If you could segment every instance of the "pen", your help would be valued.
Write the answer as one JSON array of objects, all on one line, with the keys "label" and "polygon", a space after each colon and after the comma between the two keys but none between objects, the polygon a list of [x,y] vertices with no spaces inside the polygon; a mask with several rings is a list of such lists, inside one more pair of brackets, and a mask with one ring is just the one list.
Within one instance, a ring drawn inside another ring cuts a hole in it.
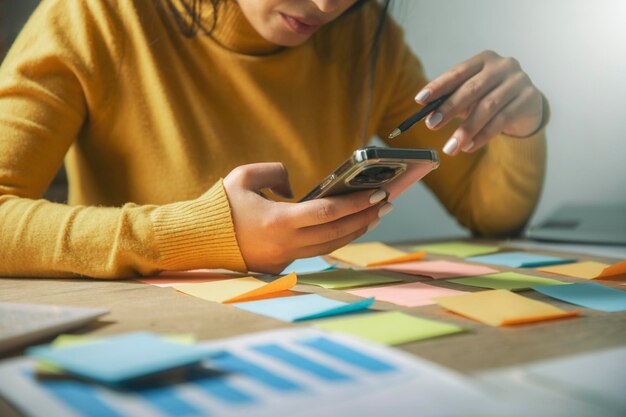
[{"label": "pen", "polygon": [[445,100],[451,96],[451,93],[446,95],[442,96],[435,100],[429,103],[420,110],[407,119],[403,122],[395,129],[389,134],[388,138],[392,139],[396,137],[410,128],[440,106]]}]

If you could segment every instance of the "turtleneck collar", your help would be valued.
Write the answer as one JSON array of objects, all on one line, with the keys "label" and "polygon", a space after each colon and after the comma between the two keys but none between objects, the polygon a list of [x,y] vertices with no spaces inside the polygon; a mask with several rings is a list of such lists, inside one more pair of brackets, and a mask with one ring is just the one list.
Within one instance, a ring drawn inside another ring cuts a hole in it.
[{"label": "turtleneck collar", "polygon": [[[201,20],[205,29],[210,31],[209,37],[225,48],[234,52],[247,55],[266,55],[278,52],[286,48],[265,40],[252,26],[244,15],[238,3],[234,0],[226,0],[218,2],[216,11],[209,0],[201,0]],[[187,14],[184,3],[189,3],[184,0],[173,0],[173,4],[181,15],[184,16]],[[215,12],[217,15],[217,19],[213,28]],[[201,36],[202,31],[197,34]]]}]

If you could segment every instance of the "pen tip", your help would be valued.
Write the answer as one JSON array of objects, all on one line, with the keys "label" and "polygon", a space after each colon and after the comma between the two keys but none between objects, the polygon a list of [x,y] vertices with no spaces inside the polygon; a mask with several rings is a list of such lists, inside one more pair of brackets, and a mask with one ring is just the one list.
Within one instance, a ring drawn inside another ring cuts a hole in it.
[{"label": "pen tip", "polygon": [[401,130],[397,128],[396,128],[389,134],[388,138],[391,139],[395,138],[396,137],[401,134]]}]

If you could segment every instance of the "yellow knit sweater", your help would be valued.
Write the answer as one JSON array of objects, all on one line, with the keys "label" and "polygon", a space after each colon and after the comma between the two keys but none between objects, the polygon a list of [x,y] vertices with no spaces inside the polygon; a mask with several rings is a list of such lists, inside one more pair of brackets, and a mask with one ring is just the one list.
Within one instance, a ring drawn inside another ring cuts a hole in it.
[{"label": "yellow knit sweater", "polygon": [[[377,6],[370,4],[346,14],[320,30],[311,40],[295,48],[282,48],[266,42],[252,29],[234,2],[223,8],[212,36],[183,37],[170,12],[149,0],[44,0],[23,30],[0,68],[0,276],[61,276],[124,277],[170,269],[217,268],[247,270],[236,240],[228,199],[220,180],[237,165],[278,160],[286,165],[297,198],[302,196],[368,138],[378,133],[384,138],[396,125],[418,109],[412,98],[425,83],[422,67],[404,43],[402,32],[390,19],[383,34],[377,75],[367,125],[364,115],[366,55],[377,16]],[[482,234],[502,234],[524,225],[538,200],[544,173],[545,145],[542,131],[526,139],[498,137],[482,152],[452,158],[442,155],[441,167],[424,181],[458,222]],[[454,125],[433,134],[420,124],[388,145],[392,146],[441,148],[453,131]],[[56,204],[40,199],[65,157],[70,186],[69,205]]]}]

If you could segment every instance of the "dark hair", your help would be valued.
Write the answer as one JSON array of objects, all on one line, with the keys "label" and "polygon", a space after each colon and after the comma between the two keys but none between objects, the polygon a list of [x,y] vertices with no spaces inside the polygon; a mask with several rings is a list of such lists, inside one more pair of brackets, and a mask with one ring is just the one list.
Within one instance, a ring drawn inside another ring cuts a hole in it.
[{"label": "dark hair", "polygon": [[[180,30],[186,37],[193,38],[200,32],[206,35],[210,35],[217,23],[220,4],[227,0],[207,0],[213,9],[212,20],[207,28],[202,17],[202,12],[203,0],[178,0],[184,9],[182,13],[179,10],[173,3],[174,0],[155,0],[161,5],[166,5],[177,24]],[[372,102],[380,42],[391,0],[381,0],[381,4],[380,11],[374,32],[372,36],[368,54],[364,58],[369,59],[368,72],[365,78],[366,87],[363,91],[367,93],[365,100],[363,111],[364,121],[364,129],[361,136],[362,145],[365,145],[367,139],[368,123],[371,111]],[[379,0],[358,0],[343,14],[352,12],[369,2]]]}]

